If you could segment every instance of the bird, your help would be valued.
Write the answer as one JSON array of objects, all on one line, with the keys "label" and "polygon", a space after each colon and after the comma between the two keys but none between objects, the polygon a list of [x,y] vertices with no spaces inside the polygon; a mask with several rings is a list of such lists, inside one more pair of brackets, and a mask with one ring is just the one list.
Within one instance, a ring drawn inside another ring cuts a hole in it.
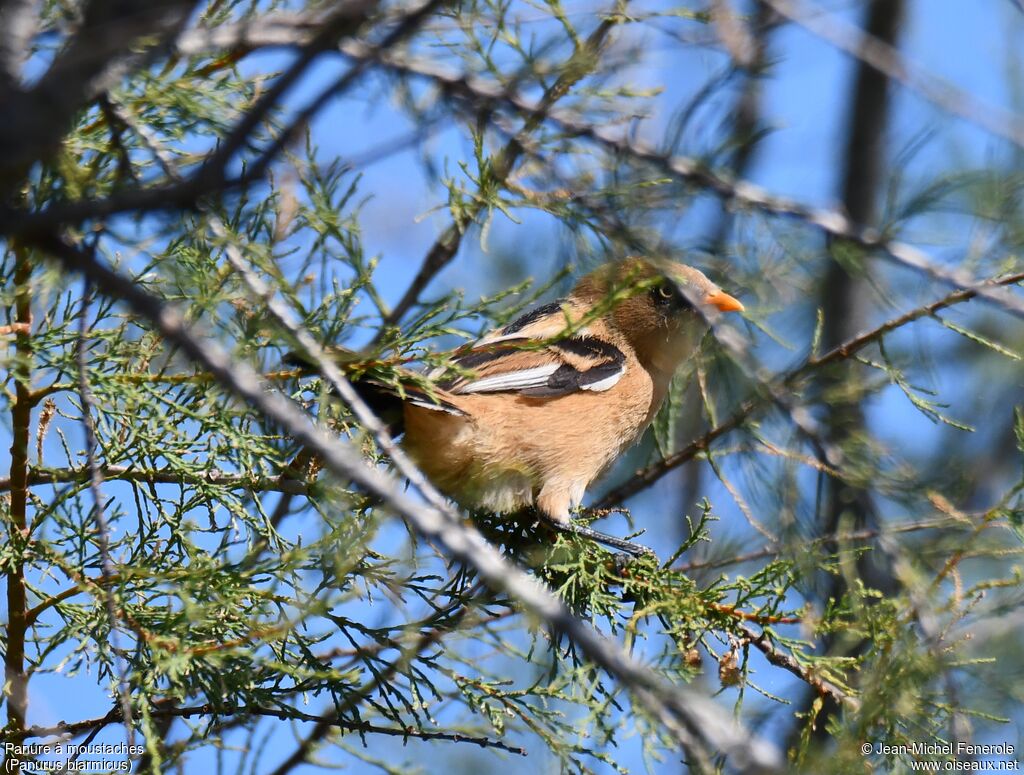
[{"label": "bird", "polygon": [[743,305],[693,267],[667,259],[633,256],[603,265],[581,278],[566,297],[538,307],[450,354],[446,364],[425,374],[429,387],[423,381],[403,383],[398,391],[373,379],[356,383],[359,390],[400,396],[400,423],[392,430],[403,431],[402,447],[433,485],[464,508],[501,514],[533,509],[551,528],[583,535],[634,554],[644,548],[575,523],[570,515],[582,504],[586,490],[647,430],[665,399],[674,373],[697,349],[713,318],[720,313],[743,311]]}]

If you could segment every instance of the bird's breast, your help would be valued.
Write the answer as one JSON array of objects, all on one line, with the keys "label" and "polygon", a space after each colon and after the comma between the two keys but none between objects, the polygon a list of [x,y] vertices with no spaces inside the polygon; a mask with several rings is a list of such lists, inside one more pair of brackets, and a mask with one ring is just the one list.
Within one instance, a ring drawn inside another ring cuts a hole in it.
[{"label": "bird's breast", "polygon": [[426,474],[440,489],[466,506],[506,512],[529,505],[538,491],[551,482],[562,482],[581,491],[639,438],[654,416],[664,394],[646,371],[634,364],[612,388],[603,392],[581,391],[552,398],[525,396],[513,393],[472,394],[452,396],[448,399],[466,414],[459,416],[407,404],[404,446]]}]

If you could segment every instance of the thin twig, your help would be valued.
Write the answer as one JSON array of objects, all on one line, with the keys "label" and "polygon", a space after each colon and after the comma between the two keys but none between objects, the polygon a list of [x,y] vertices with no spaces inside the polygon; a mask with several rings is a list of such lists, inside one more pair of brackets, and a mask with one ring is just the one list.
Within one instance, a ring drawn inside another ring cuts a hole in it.
[{"label": "thin twig", "polygon": [[[522,756],[528,756],[525,748],[511,745],[485,736],[424,730],[409,726],[401,727],[386,727],[367,722],[336,719],[333,725],[345,732],[364,734],[377,734],[396,737],[429,740],[437,740],[472,744],[484,748],[495,748]],[[148,714],[155,719],[226,715],[234,713],[244,716],[255,716],[277,718],[282,720],[319,721],[320,717],[291,709],[258,707],[234,708],[224,708],[209,704],[175,708],[155,708]],[[122,719],[115,709],[101,717],[74,722],[62,723],[48,727],[30,727],[18,736],[10,738],[10,742],[21,741],[29,738],[58,736],[68,739],[88,731],[99,730]]]},{"label": "thin twig", "polygon": [[234,157],[249,141],[252,134],[264,119],[277,108],[281,99],[300,79],[319,55],[334,48],[341,37],[354,34],[365,24],[371,14],[379,5],[379,0],[355,0],[339,6],[330,16],[323,19],[314,36],[302,47],[299,55],[289,66],[245,113],[235,126],[223,139],[215,151],[206,159],[196,175],[196,180],[222,180],[229,164]]},{"label": "thin twig", "polygon": [[92,281],[86,276],[82,296],[77,343],[77,361],[82,420],[85,433],[85,447],[89,480],[89,488],[93,498],[93,515],[95,519],[97,539],[100,553],[102,585],[110,630],[110,645],[117,675],[119,700],[129,746],[134,746],[135,738],[127,664],[120,648],[118,609],[112,580],[116,575],[113,561],[110,554],[109,525],[106,518],[102,491],[103,477],[97,454],[98,443],[93,415],[95,408],[88,376],[89,370],[88,347],[88,316],[93,292]]},{"label": "thin twig", "polygon": [[[338,725],[338,719],[355,707],[365,697],[378,687],[386,684],[414,658],[440,639],[451,627],[435,628],[421,634],[415,643],[406,649],[383,670],[377,672],[367,684],[349,695],[340,707],[332,707],[330,711],[319,716],[306,719],[315,722],[313,728],[290,755],[277,767],[272,771],[271,775],[285,775],[306,761],[330,731]],[[463,606],[455,616],[456,623],[463,617],[468,609]]]},{"label": "thin twig", "polygon": [[739,629],[744,633],[744,637],[761,652],[770,663],[792,673],[808,684],[820,693],[832,697],[838,704],[847,706],[855,710],[860,707],[860,701],[832,682],[819,676],[814,669],[801,665],[796,659],[777,648],[769,639],[765,633],[759,633],[744,625],[740,625]]},{"label": "thin twig", "polygon": [[[309,488],[315,483],[292,479],[283,480],[278,476],[255,476],[247,474],[238,474],[217,469],[209,469],[204,471],[186,472],[167,469],[144,469],[131,466],[101,465],[98,471],[102,479],[152,483],[179,484],[207,484],[255,492],[275,491],[301,495],[309,493]],[[27,486],[35,486],[88,481],[91,475],[89,466],[66,468],[28,468]],[[10,477],[2,477],[0,481],[0,492],[9,491],[13,486]]]},{"label": "thin twig", "polygon": [[[358,62],[333,83],[323,90],[294,116],[290,118],[289,123],[255,160],[248,164],[248,174],[257,179],[261,179],[283,150],[295,140],[314,117],[330,102],[349,89],[366,70],[370,62]],[[369,46],[373,50],[380,53],[390,50],[417,32],[420,28],[447,0],[424,0],[426,1],[408,11],[379,43]]]}]

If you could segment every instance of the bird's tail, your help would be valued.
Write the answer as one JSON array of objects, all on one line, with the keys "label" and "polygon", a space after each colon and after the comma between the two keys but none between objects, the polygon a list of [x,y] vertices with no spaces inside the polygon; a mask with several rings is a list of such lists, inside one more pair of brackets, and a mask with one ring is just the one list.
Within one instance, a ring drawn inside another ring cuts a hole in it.
[{"label": "bird's tail", "polygon": [[[356,392],[367,405],[384,423],[393,438],[404,433],[404,405],[409,404],[432,410],[463,416],[462,410],[444,398],[443,393],[424,383],[424,377],[412,371],[390,369],[386,379],[382,378],[372,366],[368,367],[365,357],[346,348],[335,347],[328,349],[328,354],[347,376]],[[310,374],[316,374],[315,366],[302,355],[293,352],[285,355],[282,362],[286,365],[299,367]]]},{"label": "bird's tail", "polygon": [[[365,368],[365,362],[358,353],[339,347],[326,348],[327,354],[349,379],[355,391],[372,412],[381,419],[392,436],[400,435],[404,431],[402,399],[398,390],[377,378]],[[289,352],[282,359],[284,365],[299,368],[311,375],[316,373],[316,365],[299,353]]]}]

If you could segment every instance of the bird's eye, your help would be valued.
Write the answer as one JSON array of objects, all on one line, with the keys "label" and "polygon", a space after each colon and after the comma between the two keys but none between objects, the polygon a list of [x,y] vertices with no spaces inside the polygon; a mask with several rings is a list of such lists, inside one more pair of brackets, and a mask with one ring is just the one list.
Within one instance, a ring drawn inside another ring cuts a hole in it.
[{"label": "bird's eye", "polygon": [[667,313],[674,313],[686,310],[691,306],[687,298],[679,288],[672,281],[664,281],[651,288],[651,300],[656,307]]},{"label": "bird's eye", "polygon": [[655,300],[660,303],[667,303],[671,301],[675,295],[671,286],[667,284],[662,284],[657,286],[653,290]]}]

